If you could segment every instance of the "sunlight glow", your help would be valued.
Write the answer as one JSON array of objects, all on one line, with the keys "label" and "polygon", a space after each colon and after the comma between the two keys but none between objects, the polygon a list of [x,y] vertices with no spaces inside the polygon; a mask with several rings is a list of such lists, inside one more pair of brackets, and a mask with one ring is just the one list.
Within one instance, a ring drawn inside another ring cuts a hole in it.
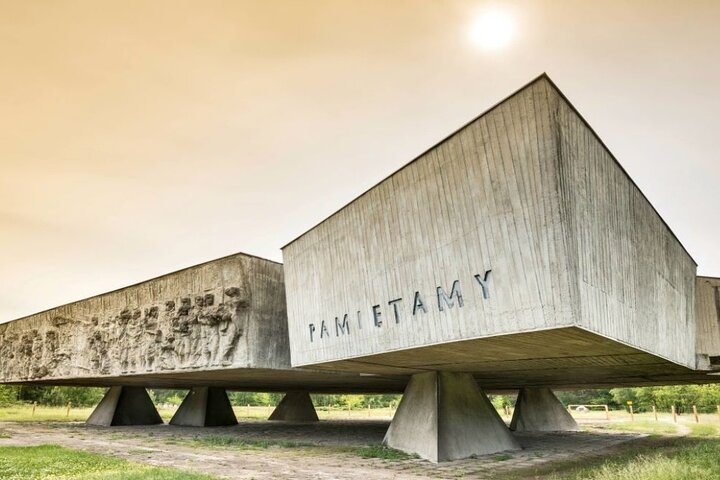
[{"label": "sunlight glow", "polygon": [[515,20],[509,13],[501,10],[494,9],[486,11],[480,14],[475,18],[470,27],[470,39],[473,44],[486,50],[498,50],[510,43],[514,37],[516,29]]}]

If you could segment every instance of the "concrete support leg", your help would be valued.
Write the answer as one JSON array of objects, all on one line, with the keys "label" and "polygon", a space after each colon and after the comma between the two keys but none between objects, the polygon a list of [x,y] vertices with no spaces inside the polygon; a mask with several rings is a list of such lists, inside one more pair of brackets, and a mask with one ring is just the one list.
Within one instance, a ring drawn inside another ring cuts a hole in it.
[{"label": "concrete support leg", "polygon": [[308,392],[300,391],[294,391],[286,394],[270,416],[269,420],[300,422],[311,422],[318,421],[318,417]]},{"label": "concrete support leg", "polygon": [[510,429],[519,432],[577,431],[580,429],[577,423],[554,394],[550,388],[528,388],[521,389],[517,399]]},{"label": "concrete support leg", "polygon": [[149,425],[162,424],[163,420],[158,413],[149,395],[144,387],[116,386],[109,389],[101,401],[86,421],[87,425],[110,426]]},{"label": "concrete support leg", "polygon": [[225,389],[212,387],[196,387],[191,389],[170,421],[170,425],[203,427],[236,425],[238,423],[227,395]]},{"label": "concrete support leg", "polygon": [[383,441],[387,446],[418,455],[433,462],[446,461],[510,450],[517,450],[521,448],[487,397],[470,374],[447,372],[429,372],[412,375],[397,411]]}]

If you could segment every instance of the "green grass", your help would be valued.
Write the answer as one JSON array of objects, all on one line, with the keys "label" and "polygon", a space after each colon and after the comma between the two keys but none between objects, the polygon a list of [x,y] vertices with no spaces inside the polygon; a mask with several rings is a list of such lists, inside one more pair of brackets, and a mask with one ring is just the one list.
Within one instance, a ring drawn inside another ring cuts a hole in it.
[{"label": "green grass", "polygon": [[210,480],[215,477],[187,473],[172,469],[146,466],[102,455],[88,453],[69,449],[54,445],[44,445],[29,447],[0,447],[0,478],[10,480],[152,480]]},{"label": "green grass", "polygon": [[339,447],[319,446],[314,444],[283,440],[251,440],[228,436],[199,436],[189,440],[175,439],[166,440],[166,443],[176,444],[183,443],[198,446],[214,448],[227,448],[251,450],[260,450],[275,447],[290,449],[296,449],[300,448],[317,453],[321,452],[327,454],[349,454],[358,456],[362,458],[377,458],[387,460],[404,460],[418,457],[417,456],[380,445],[371,445],[363,447]]},{"label": "green grass", "polygon": [[10,407],[0,408],[0,421],[18,421],[22,422],[29,421],[35,421],[54,422],[61,421],[65,422],[70,421],[85,421],[92,411],[92,408],[72,408],[68,417],[66,407],[53,407],[37,406],[33,415],[33,409],[31,405],[18,405]]},{"label": "green grass", "polygon": [[616,422],[604,424],[597,424],[592,427],[596,429],[623,431],[638,433],[643,433],[659,435],[673,435],[678,433],[677,427],[674,425],[669,423],[650,421],[637,421],[633,422]]},{"label": "green grass", "polygon": [[354,450],[354,453],[362,458],[377,458],[387,460],[406,460],[418,457],[415,455],[406,453],[395,449],[380,445],[368,445],[370,446],[361,447]]},{"label": "green grass", "polygon": [[716,425],[708,424],[687,424],[691,431],[691,436],[696,437],[720,437],[720,426]]},{"label": "green grass", "polygon": [[689,439],[683,439],[678,447],[667,449],[661,449],[653,448],[630,458],[620,456],[620,459],[606,461],[599,465],[582,468],[569,472],[555,474],[549,478],[563,480],[717,480],[720,476],[720,440],[706,440],[700,441]]},{"label": "green grass", "polygon": [[[36,406],[34,414],[32,405],[26,404],[0,408],[0,421],[6,421],[25,422],[29,421],[40,422],[83,422],[89,417],[93,410],[91,407],[83,408],[74,407],[70,409],[69,416],[66,407]],[[157,409],[161,416],[166,421],[170,419],[174,413],[174,409]]]},{"label": "green grass", "polygon": [[505,461],[509,460],[513,458],[513,456],[509,454],[499,454],[494,456],[494,460],[497,461]]},{"label": "green grass", "polygon": [[[313,445],[305,443],[281,440],[251,440],[228,436],[202,436],[191,439],[186,442],[196,446],[215,447],[229,447],[243,449],[266,449],[271,447],[294,448],[313,446]],[[184,442],[181,440],[175,439],[175,442]]]}]

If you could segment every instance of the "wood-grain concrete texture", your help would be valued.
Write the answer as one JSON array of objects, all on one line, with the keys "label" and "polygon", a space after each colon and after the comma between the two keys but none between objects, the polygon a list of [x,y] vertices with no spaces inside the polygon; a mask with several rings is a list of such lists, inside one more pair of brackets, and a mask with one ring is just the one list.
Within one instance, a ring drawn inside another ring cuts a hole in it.
[{"label": "wood-grain concrete texture", "polygon": [[[495,385],[614,383],[624,377],[650,384],[667,381],[668,376],[706,378],[696,371],[695,288],[696,265],[662,219],[587,124],[544,74],[410,163],[283,248],[292,365],[375,373],[443,369],[472,372]],[[563,375],[565,368],[576,369],[577,375]]]},{"label": "wood-grain concrete texture", "polygon": [[709,364],[711,368],[716,368],[720,369],[720,278],[704,277],[698,277],[696,283],[696,311],[697,333],[696,342],[699,361],[705,364]]},{"label": "wood-grain concrete texture", "polygon": [[236,254],[156,278],[142,283],[56,308],[0,325],[0,382],[69,385],[169,387],[220,386],[246,390],[286,391],[312,388],[318,391],[399,391],[407,380],[394,378],[364,378],[357,374],[341,374],[295,370],[290,364],[282,264],[242,254]]}]

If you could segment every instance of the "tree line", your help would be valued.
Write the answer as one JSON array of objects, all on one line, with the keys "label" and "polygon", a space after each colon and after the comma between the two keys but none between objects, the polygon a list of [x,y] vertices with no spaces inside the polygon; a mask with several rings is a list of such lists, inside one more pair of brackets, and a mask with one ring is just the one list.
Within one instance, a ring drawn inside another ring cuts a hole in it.
[{"label": "tree line", "polygon": [[[105,392],[105,388],[85,387],[34,386],[14,386],[0,385],[0,406],[6,406],[35,403],[48,406],[63,406],[69,403],[77,407],[91,407],[96,405],[102,398]],[[400,400],[401,395],[336,395],[312,394],[314,406],[333,408],[379,408],[396,407]],[[276,406],[283,397],[283,393],[249,392],[228,392],[228,396],[232,404],[236,406]],[[185,397],[187,390],[158,389],[149,389],[149,394],[156,404],[163,405],[179,405]]]},{"label": "tree line", "polygon": [[[720,405],[720,384],[709,384],[707,385],[682,385],[651,387],[630,387],[607,389],[585,389],[564,391],[560,390],[555,391],[556,395],[564,405],[608,405],[611,410],[628,409],[628,401],[632,402],[634,411],[638,413],[652,410],[653,405],[660,411],[670,411],[673,405],[678,413],[691,411],[694,404],[700,413],[713,413],[717,411],[717,405]],[[514,407],[515,396],[501,395],[503,396],[492,396],[493,404],[499,409],[507,406]]]},{"label": "tree line", "polygon": [[[699,412],[714,413],[720,403],[720,384],[709,385],[689,385],[603,389],[587,389],[555,392],[564,405],[607,405],[612,409],[627,409],[627,402],[631,400],[635,412],[650,411],[654,405],[659,411],[669,411],[674,405],[679,413],[690,411],[693,405],[697,406]],[[71,404],[78,407],[90,407],[96,405],[102,398],[106,389],[89,387],[27,386],[12,386],[0,385],[0,406],[36,403],[40,405],[57,406]],[[316,394],[312,396],[314,404],[318,407],[350,409],[367,408],[397,408],[401,395],[332,395]],[[238,406],[276,406],[282,398],[283,393],[247,392],[228,392],[232,404]],[[186,394],[187,390],[149,389],[150,395],[157,404],[180,405]],[[496,408],[514,407],[515,395],[490,395],[491,399]]]}]

